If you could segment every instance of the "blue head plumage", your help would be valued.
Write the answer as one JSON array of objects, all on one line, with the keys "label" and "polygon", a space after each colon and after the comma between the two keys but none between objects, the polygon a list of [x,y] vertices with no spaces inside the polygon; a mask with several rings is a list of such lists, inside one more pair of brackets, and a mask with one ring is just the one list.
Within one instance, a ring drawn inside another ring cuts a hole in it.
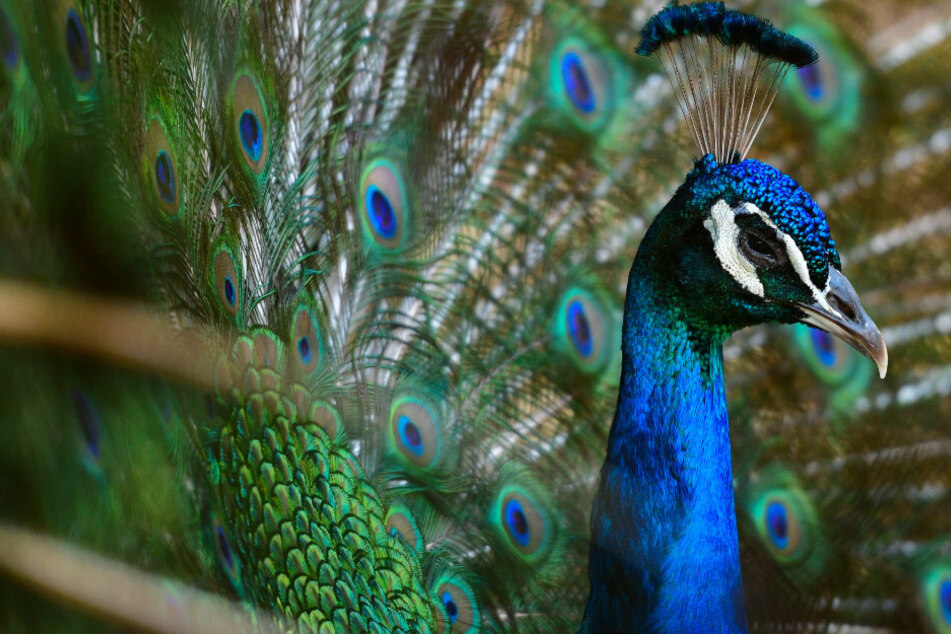
[{"label": "blue head plumage", "polygon": [[686,182],[693,185],[693,191],[698,200],[711,204],[722,198],[732,207],[745,203],[751,204],[766,214],[778,229],[793,240],[800,250],[807,264],[810,278],[817,287],[823,288],[827,282],[829,265],[841,269],[841,261],[823,212],[810,195],[794,179],[771,166],[753,159],[748,159],[738,163],[718,164],[712,155],[707,155],[696,162],[694,169],[687,177]]}]

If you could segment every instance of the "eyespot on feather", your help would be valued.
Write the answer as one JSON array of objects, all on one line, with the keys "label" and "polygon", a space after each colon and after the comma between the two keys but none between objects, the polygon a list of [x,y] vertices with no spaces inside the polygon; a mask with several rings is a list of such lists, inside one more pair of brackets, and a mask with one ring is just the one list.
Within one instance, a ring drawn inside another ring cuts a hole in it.
[{"label": "eyespot on feather", "polygon": [[844,70],[838,66],[846,61],[840,57],[834,49],[824,42],[824,38],[813,28],[802,26],[797,30],[812,38],[820,52],[819,61],[812,65],[795,69],[788,79],[788,91],[794,102],[809,119],[815,121],[824,121],[835,117],[838,109],[846,105],[847,101],[857,96],[844,93],[858,88],[854,83],[841,75]]},{"label": "eyespot on feather", "polygon": [[551,99],[554,106],[568,117],[576,126],[589,133],[598,133],[605,129],[614,115],[617,100],[613,60],[607,59],[604,51],[577,36],[568,36],[554,48],[549,68]]},{"label": "eyespot on feather", "polygon": [[375,245],[387,250],[395,250],[404,246],[408,235],[409,203],[405,183],[399,170],[393,162],[385,158],[376,158],[367,165],[361,177],[360,198],[361,219],[366,237]]},{"label": "eyespot on feather", "polygon": [[789,506],[783,499],[769,499],[764,506],[764,515],[762,519],[769,544],[778,555],[784,558],[788,558],[796,553],[801,544],[802,538],[802,528],[794,507]]},{"label": "eyespot on feather", "polygon": [[790,567],[787,571],[796,579],[805,582],[821,573],[825,560],[822,538],[812,501],[783,470],[766,471],[760,491],[749,506],[749,513],[761,541],[771,555],[778,561]]},{"label": "eyespot on feather", "polygon": [[613,318],[603,301],[583,289],[573,287],[564,293],[557,308],[553,329],[553,341],[557,349],[570,359],[577,370],[586,375],[594,375],[604,370],[610,362],[613,345]]},{"label": "eyespot on feather", "polygon": [[73,81],[82,92],[88,92],[95,84],[95,61],[90,40],[90,35],[82,12],[76,7],[69,4],[61,3],[59,9],[59,22],[61,30],[63,50],[66,63]]},{"label": "eyespot on feather", "polygon": [[180,187],[177,175],[177,163],[166,132],[164,126],[157,117],[152,117],[149,123],[145,144],[144,161],[149,181],[159,207],[166,216],[173,217],[177,215],[180,207]]},{"label": "eyespot on feather", "polygon": [[449,622],[449,629],[454,633],[474,634],[481,630],[482,613],[474,591],[471,586],[458,575],[450,574],[442,574],[433,585],[433,593],[435,597],[442,605]]},{"label": "eyespot on feather", "polygon": [[237,146],[246,164],[255,175],[262,175],[268,160],[270,125],[267,110],[256,80],[249,73],[243,72],[237,75],[232,87],[233,124]]},{"label": "eyespot on feather", "polygon": [[211,530],[217,556],[220,565],[239,596],[243,595],[243,587],[240,561],[233,549],[225,527],[220,521],[217,516],[212,516]]},{"label": "eyespot on feather", "polygon": [[495,526],[503,545],[509,552],[530,565],[538,565],[548,557],[552,549],[555,535],[554,527],[550,514],[543,501],[529,489],[516,484],[510,484],[502,487],[496,496],[490,523]]},{"label": "eyespot on feather", "polygon": [[442,448],[442,436],[441,421],[435,413],[435,408],[421,399],[414,396],[400,396],[394,400],[391,407],[388,434],[391,451],[403,463],[422,469],[431,468],[440,461]]},{"label": "eyespot on feather", "polygon": [[919,575],[919,585],[920,601],[928,620],[935,632],[946,633],[951,632],[951,568],[945,559],[933,563]]},{"label": "eyespot on feather", "polygon": [[234,256],[227,247],[221,245],[215,255],[213,277],[216,293],[220,306],[229,317],[236,320],[241,310],[243,283],[240,272],[236,264]]},{"label": "eyespot on feather", "polygon": [[5,10],[0,6],[0,56],[2,56],[4,63],[9,71],[15,72],[19,66],[21,58],[21,53],[19,41],[17,35],[9,18]]},{"label": "eyespot on feather", "polygon": [[818,144],[825,149],[845,147],[842,142],[860,128],[861,118],[863,85],[865,81],[864,72],[859,60],[841,33],[823,17],[819,10],[793,5],[786,20],[789,34],[809,42],[818,52],[818,61],[814,64],[793,70],[788,74],[782,88],[785,98],[805,119],[813,127]]},{"label": "eyespot on feather", "polygon": [[873,364],[853,348],[840,339],[826,332],[801,324],[793,326],[793,339],[796,348],[802,356],[811,372],[826,385],[851,397],[846,399],[843,395],[844,404],[850,403],[853,398],[864,392],[869,385],[874,374]]},{"label": "eyespot on feather", "polygon": [[305,374],[312,374],[319,369],[323,354],[323,346],[318,322],[311,307],[305,304],[299,304],[294,319],[294,328],[292,338],[293,352],[298,368]]}]

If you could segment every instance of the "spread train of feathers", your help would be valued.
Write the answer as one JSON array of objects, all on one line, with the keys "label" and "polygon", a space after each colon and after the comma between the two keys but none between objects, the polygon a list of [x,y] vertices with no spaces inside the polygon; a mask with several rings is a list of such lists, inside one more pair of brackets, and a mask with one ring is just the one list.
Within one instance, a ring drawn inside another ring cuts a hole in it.
[{"label": "spread train of feathers", "polygon": [[[197,632],[221,618],[237,629],[375,632],[577,631],[585,608],[590,511],[618,393],[621,312],[628,269],[645,231],[696,158],[675,95],[655,64],[634,54],[641,30],[661,1],[576,2],[397,0],[331,1],[0,0],[0,430],[0,550],[24,550],[43,563],[39,571],[15,557],[0,556],[0,628],[4,631],[100,631],[104,626]],[[775,325],[740,331],[723,348],[743,584],[751,631],[951,632],[951,267],[951,108],[951,4],[945,0],[829,0],[822,2],[743,2],[819,52],[818,63],[786,72],[754,154],[796,176],[826,212],[848,275],[882,328],[892,358],[889,376],[878,382],[873,363],[823,331]],[[148,620],[160,609],[136,610],[117,598],[128,585],[143,602],[164,601],[179,620]],[[721,143],[722,153],[744,152],[742,140]]]}]

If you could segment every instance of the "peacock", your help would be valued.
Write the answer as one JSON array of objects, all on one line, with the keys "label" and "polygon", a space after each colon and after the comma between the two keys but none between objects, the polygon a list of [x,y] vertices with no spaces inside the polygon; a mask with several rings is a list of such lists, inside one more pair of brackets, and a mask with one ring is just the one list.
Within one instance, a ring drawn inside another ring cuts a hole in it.
[{"label": "peacock", "polygon": [[[0,399],[0,627],[5,631],[315,631],[319,632],[682,631],[951,632],[951,515],[948,511],[951,297],[949,193],[951,4],[944,0],[705,3],[667,6],[657,1],[249,0],[0,0],[0,372],[5,388]],[[714,125],[709,104],[735,105],[736,92],[697,95],[710,66],[743,77],[760,74],[740,137]],[[662,488],[674,480],[706,488],[680,550],[654,540],[659,531],[681,529]],[[667,412],[680,405],[685,436],[664,446],[622,421]]]},{"label": "peacock", "polygon": [[[781,77],[792,67],[814,65],[817,54],[809,45],[741,12],[725,10],[722,4],[704,3],[670,7],[653,17],[644,29],[638,53],[660,55],[703,155],[644,235],[630,272],[625,300],[619,396],[591,521],[589,572],[590,592],[585,611],[584,631],[747,632],[738,544],[726,401],[723,387],[722,344],[734,331],[763,322],[806,323],[836,335],[876,362],[884,379],[888,360],[884,341],[841,269],[841,261],[822,210],[792,178],[754,159],[744,159]],[[786,508],[778,501],[767,501],[766,524],[775,540],[789,539]],[[769,79],[764,91],[755,82],[761,75]]]}]

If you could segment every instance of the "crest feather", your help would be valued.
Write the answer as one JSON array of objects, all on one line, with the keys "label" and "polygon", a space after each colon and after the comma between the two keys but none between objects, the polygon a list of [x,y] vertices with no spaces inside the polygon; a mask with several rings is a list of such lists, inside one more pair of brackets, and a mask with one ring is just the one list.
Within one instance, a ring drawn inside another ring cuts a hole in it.
[{"label": "crest feather", "polygon": [[[663,65],[676,95],[683,115],[697,142],[701,155],[712,154],[719,163],[739,162],[744,159],[790,66],[804,67],[817,62],[817,52],[805,42],[776,28],[766,20],[725,8],[723,2],[701,2],[683,6],[671,4],[652,18],[642,31],[637,53],[646,56],[656,54]],[[760,77],[765,77],[765,87],[760,84]]]}]

